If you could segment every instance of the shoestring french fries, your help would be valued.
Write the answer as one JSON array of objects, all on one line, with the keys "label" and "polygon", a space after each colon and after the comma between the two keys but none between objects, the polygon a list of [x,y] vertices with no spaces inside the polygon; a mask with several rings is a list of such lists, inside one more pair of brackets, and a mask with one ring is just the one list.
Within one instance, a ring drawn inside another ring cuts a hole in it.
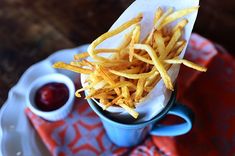
[{"label": "shoestring french fries", "polygon": [[[161,79],[162,79],[167,89],[173,91],[174,89],[171,79],[167,72],[173,64],[182,64],[186,66],[205,73],[207,69],[189,61],[184,59],[180,59],[179,56],[185,47],[186,46],[186,42],[183,38],[184,29],[188,22],[188,20],[182,17],[198,10],[198,7],[192,7],[174,12],[173,8],[169,8],[164,12],[162,8],[158,8],[155,15],[153,28],[149,35],[142,41],[140,41],[141,28],[140,23],[143,18],[141,14],[118,27],[117,28],[103,34],[90,44],[87,52],[76,54],[73,61],[69,64],[58,62],[54,64],[54,68],[66,69],[75,72],[87,75],[86,86],[76,91],[75,96],[81,97],[80,92],[87,91],[86,99],[92,98],[98,100],[103,106],[104,110],[111,106],[119,106],[126,110],[129,114],[135,118],[137,118],[139,114],[135,110],[136,105],[142,101]],[[133,30],[125,35],[122,42],[118,48],[97,49],[96,47],[104,41],[124,31],[130,28]],[[112,57],[104,57],[98,54],[103,54],[105,53],[110,53]],[[169,26],[169,24],[176,21],[175,26]],[[88,57],[92,57],[92,61],[87,60]]]}]

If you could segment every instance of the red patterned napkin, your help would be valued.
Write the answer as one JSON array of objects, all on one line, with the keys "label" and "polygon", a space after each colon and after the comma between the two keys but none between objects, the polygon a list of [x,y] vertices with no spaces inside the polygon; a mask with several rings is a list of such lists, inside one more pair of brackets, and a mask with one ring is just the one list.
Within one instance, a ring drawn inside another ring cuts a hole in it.
[{"label": "red patterned napkin", "polygon": [[72,113],[64,120],[53,122],[49,122],[42,119],[34,114],[27,108],[25,112],[51,153],[56,156],[89,155],[131,155],[136,156],[151,155],[160,156],[158,155],[181,156],[197,156],[201,155],[206,156],[225,155],[227,156],[235,153],[235,108],[234,104],[235,90],[235,62],[233,58],[227,54],[222,54],[218,53],[211,42],[196,34],[193,34],[186,54],[186,58],[200,64],[208,67],[208,72],[201,74],[194,70],[182,67],[178,80],[178,100],[187,105],[193,109],[196,115],[196,119],[195,124],[191,132],[185,135],[177,137],[163,137],[149,136],[144,143],[133,148],[120,148],[111,143],[106,134],[98,117],[89,107],[86,101],[76,101]]}]

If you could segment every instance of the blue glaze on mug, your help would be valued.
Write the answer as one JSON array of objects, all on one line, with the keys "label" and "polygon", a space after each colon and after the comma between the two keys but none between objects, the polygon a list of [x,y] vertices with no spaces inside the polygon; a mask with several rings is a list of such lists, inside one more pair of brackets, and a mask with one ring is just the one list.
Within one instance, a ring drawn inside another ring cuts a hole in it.
[{"label": "blue glaze on mug", "polygon": [[[124,147],[129,147],[137,145],[143,141],[146,137],[149,134],[159,136],[176,136],[184,134],[190,131],[192,127],[193,121],[193,112],[187,107],[181,104],[175,102],[175,95],[173,94],[169,102],[162,112],[160,112],[157,116],[152,119],[148,121],[135,124],[126,124],[115,121],[107,117],[104,112],[95,102],[88,98],[88,102],[90,106],[96,113],[100,118],[102,122],[108,136],[113,143],[119,146]],[[157,120],[158,121],[168,114],[177,116],[182,118],[185,122],[180,124],[174,125],[161,125],[157,124]]]}]

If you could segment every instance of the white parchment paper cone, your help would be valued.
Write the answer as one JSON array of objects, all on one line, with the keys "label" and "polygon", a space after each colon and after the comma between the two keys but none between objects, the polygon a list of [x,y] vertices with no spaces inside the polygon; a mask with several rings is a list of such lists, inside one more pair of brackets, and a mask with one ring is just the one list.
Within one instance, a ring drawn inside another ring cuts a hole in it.
[{"label": "white parchment paper cone", "polygon": [[[125,22],[135,17],[140,13],[144,14],[143,15],[143,19],[141,22],[141,41],[149,34],[153,27],[153,21],[156,10],[160,7],[166,9],[172,6],[176,10],[178,10],[190,7],[199,5],[199,0],[137,0],[131,4],[118,19],[113,25],[110,29],[111,30],[121,25]],[[112,106],[107,109],[112,117],[127,121],[134,122],[141,122],[146,121],[151,119],[159,113],[165,107],[169,100],[171,95],[171,91],[167,90],[162,79],[142,102],[136,106],[136,111],[140,113],[139,119],[135,120],[121,107]],[[125,34],[132,30],[132,28],[130,28],[125,31],[105,41],[96,48],[115,48],[119,46],[123,39]],[[189,22],[185,28],[185,31],[183,37],[188,43],[197,15],[197,12],[194,12],[189,15],[184,17],[188,19]],[[180,66],[178,65],[173,65],[168,71],[172,81],[175,82],[176,78],[177,78]],[[87,76],[83,75],[81,77],[82,84],[85,85],[84,82]],[[185,53],[185,48],[181,54],[179,58],[183,58]],[[98,105],[102,106],[103,105],[97,102]],[[102,56],[108,57],[108,54]],[[176,23],[172,23],[173,25]]]}]

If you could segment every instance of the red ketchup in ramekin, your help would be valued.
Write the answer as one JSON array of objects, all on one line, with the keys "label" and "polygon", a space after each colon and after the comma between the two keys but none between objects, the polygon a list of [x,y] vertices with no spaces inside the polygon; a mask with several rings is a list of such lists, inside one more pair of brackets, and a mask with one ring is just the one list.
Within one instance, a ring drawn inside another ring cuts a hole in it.
[{"label": "red ketchup in ramekin", "polygon": [[39,88],[36,92],[35,97],[35,103],[38,108],[39,109],[43,111],[52,111],[57,109],[61,107],[66,103],[69,98],[69,90],[67,86],[65,84],[61,83],[51,82],[53,83],[48,83]]}]

